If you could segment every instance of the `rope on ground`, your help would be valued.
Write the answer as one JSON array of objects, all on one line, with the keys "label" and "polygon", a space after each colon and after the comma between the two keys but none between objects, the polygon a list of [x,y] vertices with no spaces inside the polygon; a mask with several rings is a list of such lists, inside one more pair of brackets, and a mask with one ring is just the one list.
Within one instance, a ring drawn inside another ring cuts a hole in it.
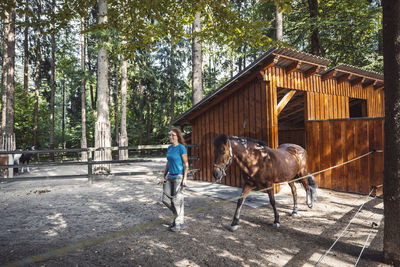
[{"label": "rope on ground", "polygon": [[[105,236],[96,238],[86,241],[77,243],[73,245],[53,250],[49,252],[34,256],[28,257],[18,261],[7,264],[4,266],[16,266],[33,263],[45,260],[55,256],[60,256],[74,250],[102,243],[115,238],[148,228],[167,222],[168,219],[161,219],[163,220],[154,221],[134,227],[121,231],[109,234]],[[243,198],[243,195],[237,197],[215,203],[187,212],[186,215],[188,216],[223,204]],[[312,175],[318,174],[334,168],[336,168],[369,155],[376,152],[384,152],[380,150],[374,150],[365,154],[353,159],[348,161],[323,170],[311,174]],[[303,179],[309,176],[310,174],[303,176],[286,182],[279,183],[281,184],[293,182]],[[267,188],[249,193],[249,195],[273,189],[273,186]]]},{"label": "rope on ground", "polygon": [[379,187],[383,186],[384,185],[380,185],[375,187],[373,187],[366,199],[362,204],[349,222],[345,228],[341,233],[338,238],[334,241],[330,248],[321,256],[315,265],[316,266],[325,258],[338,241],[344,234],[355,218],[361,210],[365,204],[368,200],[368,199],[375,190]]},{"label": "rope on ground", "polygon": [[374,222],[372,222],[371,229],[369,234],[365,242],[358,258],[354,266],[357,266],[358,263],[365,248],[371,235],[373,230],[378,226],[378,224]]}]

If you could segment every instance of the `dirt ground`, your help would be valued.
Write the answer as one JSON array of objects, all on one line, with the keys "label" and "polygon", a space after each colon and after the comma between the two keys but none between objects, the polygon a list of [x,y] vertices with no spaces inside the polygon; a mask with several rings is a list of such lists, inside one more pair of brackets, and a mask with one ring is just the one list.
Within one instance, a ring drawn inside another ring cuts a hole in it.
[{"label": "dirt ground", "polygon": [[[272,228],[273,214],[270,206],[255,208],[244,206],[241,215],[240,228],[235,232],[230,232],[229,228],[237,203],[224,201],[187,190],[185,198],[185,230],[175,233],[169,231],[166,222],[171,220],[171,212],[161,204],[161,187],[156,176],[115,177],[99,179],[90,184],[87,179],[39,180],[19,181],[0,184],[0,265],[47,266],[314,266],[352,219],[348,230],[318,266],[354,266],[365,242],[370,234],[367,245],[357,266],[388,266],[382,263],[383,235],[383,199],[319,189],[319,200],[310,211],[306,205],[303,190],[299,187],[299,217],[290,217],[292,201],[277,202],[277,206],[280,213],[281,228]],[[361,212],[352,220],[358,209],[365,202]],[[371,223],[376,222],[379,226],[372,230]],[[189,181],[189,187],[199,181]]]}]

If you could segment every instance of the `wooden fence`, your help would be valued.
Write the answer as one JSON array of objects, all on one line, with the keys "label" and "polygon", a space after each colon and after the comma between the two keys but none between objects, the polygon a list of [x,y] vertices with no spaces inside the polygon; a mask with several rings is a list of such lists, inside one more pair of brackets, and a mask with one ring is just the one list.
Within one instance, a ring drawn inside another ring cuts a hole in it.
[{"label": "wooden fence", "polygon": [[[361,119],[347,119],[331,120],[309,121],[306,122],[307,149],[309,158],[309,167],[311,172],[316,172],[347,161],[375,150],[384,150],[384,118],[363,118]],[[323,173],[316,175],[316,181],[320,187],[349,192],[364,193],[369,194],[371,187],[383,184],[384,153],[376,152],[361,159]]]}]

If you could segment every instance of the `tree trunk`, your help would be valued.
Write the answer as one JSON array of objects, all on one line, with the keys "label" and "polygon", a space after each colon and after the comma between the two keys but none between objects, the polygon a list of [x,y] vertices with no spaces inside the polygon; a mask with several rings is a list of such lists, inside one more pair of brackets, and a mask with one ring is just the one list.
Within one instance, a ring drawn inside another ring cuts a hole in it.
[{"label": "tree trunk", "polygon": [[314,55],[321,56],[325,56],[325,52],[322,46],[320,39],[318,26],[316,25],[317,23],[318,18],[319,14],[318,9],[318,0],[308,0],[310,15],[310,16],[313,21],[313,25],[311,31],[311,53]]},{"label": "tree trunk", "polygon": [[[40,50],[41,42],[41,30],[40,26],[37,26],[36,30],[37,34],[36,38],[37,38],[36,42],[35,55],[35,96],[34,117],[33,136],[33,146],[37,147],[37,142],[38,122],[38,111],[39,93],[40,85],[41,73],[40,75],[41,67],[41,48]],[[38,3],[38,14],[42,13],[41,12],[41,1],[39,0]]]},{"label": "tree trunk", "polygon": [[66,81],[62,80],[62,148],[65,149],[65,82]]},{"label": "tree trunk", "polygon": [[[98,51],[98,61],[97,84],[97,120],[95,126],[95,148],[104,147],[111,147],[111,133],[109,115],[109,76],[108,71],[109,67],[108,58],[108,52],[105,47],[106,40],[103,39]],[[99,19],[98,20],[99,24],[107,24],[107,0],[98,0]],[[106,150],[104,151],[99,151],[95,152],[95,161],[107,160],[111,160],[111,150]],[[96,166],[94,170],[97,173],[110,173],[110,164],[103,164],[100,166]]]},{"label": "tree trunk", "polygon": [[[121,75],[121,120],[120,125],[121,131],[119,143],[120,146],[128,146],[127,124],[126,122],[127,118],[127,84],[128,80],[127,75],[128,63],[124,56],[122,56]],[[120,150],[119,153],[119,159],[122,160],[127,160],[128,158],[128,150]]]},{"label": "tree trunk", "polygon": [[[51,35],[51,79],[50,84],[51,88],[50,109],[50,138],[49,142],[50,150],[54,150],[54,130],[55,126],[54,121],[54,117],[55,91],[55,48],[56,50],[55,43],[55,34],[54,31]],[[52,3],[53,10],[53,14],[55,14],[56,5],[55,0],[53,0]],[[54,153],[50,153],[50,160],[54,162]]]},{"label": "tree trunk", "polygon": [[[192,69],[193,73],[192,82],[192,107],[196,104],[201,101],[203,88],[202,87],[202,45],[199,37],[194,37],[192,40]],[[201,31],[201,13],[199,12],[195,14],[195,19],[192,26],[193,34],[197,33]]]},{"label": "tree trunk", "polygon": [[[115,146],[119,146],[119,113],[118,109],[119,105],[118,90],[118,85],[117,78],[116,76],[115,81],[113,88],[114,107],[114,130],[115,142]],[[117,156],[119,157],[119,153]]]},{"label": "tree trunk", "polygon": [[283,35],[283,22],[282,13],[276,5],[275,10],[276,34],[276,41],[282,41]]},{"label": "tree trunk", "polygon": [[[86,75],[85,71],[86,71],[85,67],[86,45],[85,35],[84,32],[85,28],[85,24],[86,22],[84,17],[82,17],[81,20],[81,66],[83,74],[81,85],[81,122],[82,126],[81,139],[81,148],[87,148],[86,126],[86,86],[85,88],[86,82],[85,75]],[[87,161],[88,156],[87,152],[82,152],[81,156],[81,160],[83,161]]]},{"label": "tree trunk", "polygon": [[[27,26],[29,23],[29,18],[27,14],[25,16],[25,21],[26,25],[24,31],[24,92],[25,96],[28,96],[29,88],[29,38],[29,27]],[[27,5],[29,2],[29,0],[27,0]]]},{"label": "tree trunk", "polygon": [[[175,73],[174,69],[175,69],[173,61],[174,61],[174,45],[171,41],[170,45],[171,45],[170,51],[169,70],[169,76],[170,96],[170,111],[171,123],[175,118],[175,88],[174,79]],[[200,98],[196,103],[200,101],[202,99]]]},{"label": "tree trunk", "polygon": [[400,266],[400,169],[400,104],[400,1],[388,0],[383,2],[383,33],[384,55],[385,98],[385,118],[384,177],[384,258],[386,263],[396,266]]},{"label": "tree trunk", "polygon": [[8,135],[12,135],[14,128],[14,96],[15,84],[14,80],[15,62],[15,21],[16,17],[15,8],[12,8],[11,12],[6,12],[6,18],[4,21],[4,43],[3,74],[2,80],[3,84],[2,86],[3,90],[2,99],[2,124],[1,124],[3,132]]}]

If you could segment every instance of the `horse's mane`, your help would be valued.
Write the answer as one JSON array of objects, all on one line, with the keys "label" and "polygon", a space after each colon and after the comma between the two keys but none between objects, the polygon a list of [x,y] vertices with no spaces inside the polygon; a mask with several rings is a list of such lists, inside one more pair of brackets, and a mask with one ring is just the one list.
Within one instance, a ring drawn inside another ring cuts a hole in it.
[{"label": "horse's mane", "polygon": [[214,145],[217,147],[219,147],[227,141],[228,137],[226,134],[223,133],[219,135],[214,139]]},{"label": "horse's mane", "polygon": [[233,136],[228,137],[226,134],[223,133],[219,135],[214,139],[214,145],[217,147],[219,147],[227,141],[228,139],[236,141],[244,145],[247,144],[253,144],[258,145],[264,147],[268,147],[266,143],[262,141],[250,138],[245,137],[241,137]]},{"label": "horse's mane", "polygon": [[268,147],[266,143],[262,141],[251,138],[243,137],[232,136],[228,139],[234,140],[238,142],[239,142],[244,145],[247,144],[251,143],[257,145],[264,147]]}]

